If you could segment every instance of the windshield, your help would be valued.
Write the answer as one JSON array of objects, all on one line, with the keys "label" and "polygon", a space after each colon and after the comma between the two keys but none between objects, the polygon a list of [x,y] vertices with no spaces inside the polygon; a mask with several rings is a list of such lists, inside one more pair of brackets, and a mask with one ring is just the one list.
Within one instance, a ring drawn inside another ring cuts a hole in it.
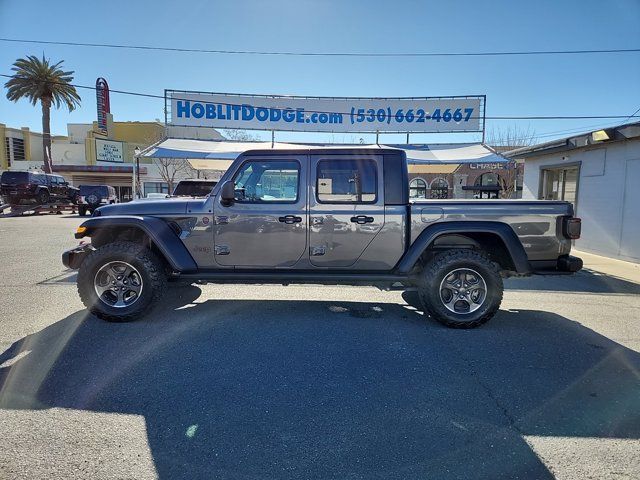
[{"label": "windshield", "polygon": [[173,192],[173,196],[184,196],[203,197],[209,194],[217,182],[211,181],[194,182],[188,181],[190,182],[180,182],[176,187]]}]

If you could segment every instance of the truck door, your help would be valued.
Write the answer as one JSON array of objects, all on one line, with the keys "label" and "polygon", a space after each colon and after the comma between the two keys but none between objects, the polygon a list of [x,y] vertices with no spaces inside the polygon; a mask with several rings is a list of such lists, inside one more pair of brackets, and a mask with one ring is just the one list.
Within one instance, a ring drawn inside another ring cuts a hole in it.
[{"label": "truck door", "polygon": [[295,156],[289,155],[280,158],[274,157],[247,157],[235,172],[233,179],[235,186],[235,202],[229,206],[221,205],[219,193],[215,199],[214,252],[216,262],[221,265],[245,267],[291,267],[307,252],[307,183],[308,157],[304,155]]},{"label": "truck door", "polygon": [[309,188],[309,245],[310,264],[319,267],[347,267],[354,264],[384,225],[383,170],[382,156],[372,155],[312,155],[310,160],[310,173],[312,177]]}]

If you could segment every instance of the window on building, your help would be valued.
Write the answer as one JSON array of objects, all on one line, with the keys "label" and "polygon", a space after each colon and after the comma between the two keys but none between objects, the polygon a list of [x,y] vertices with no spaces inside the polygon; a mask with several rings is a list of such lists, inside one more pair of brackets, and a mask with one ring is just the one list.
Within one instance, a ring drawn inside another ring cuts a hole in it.
[{"label": "window on building", "polygon": [[158,193],[169,194],[169,185],[165,182],[144,182],[144,192],[146,197],[150,193]]},{"label": "window on building", "polygon": [[9,164],[14,161],[23,161],[26,159],[25,154],[25,147],[23,139],[10,137],[6,137],[5,140],[6,157]]},{"label": "window on building", "polygon": [[239,202],[252,202],[256,203],[269,202],[296,202],[298,198],[300,164],[296,161],[272,160],[274,161],[247,161],[240,169],[235,178],[235,199]]},{"label": "window on building", "polygon": [[8,138],[5,138],[5,147],[6,157],[8,164],[8,166],[11,166],[11,149],[10,138],[6,137]]},{"label": "window on building", "polygon": [[427,194],[427,187],[426,182],[420,178],[416,178],[410,181],[410,198],[426,198]]},{"label": "window on building", "polygon": [[443,178],[435,178],[431,183],[430,187],[431,191],[430,194],[430,198],[435,199],[444,199],[448,198],[449,185],[447,181]]},{"label": "window on building", "polygon": [[318,201],[326,203],[374,203],[377,198],[377,174],[375,161],[370,160],[322,160],[318,163],[316,192]]},{"label": "window on building", "polygon": [[562,200],[570,202],[576,207],[576,199],[579,175],[579,168],[576,164],[575,166],[556,168],[548,168],[542,170],[542,190],[540,198],[546,200]]},{"label": "window on building", "polygon": [[497,173],[491,172],[486,172],[475,179],[474,186],[474,196],[477,198],[497,199],[500,195],[501,186],[500,177]]}]

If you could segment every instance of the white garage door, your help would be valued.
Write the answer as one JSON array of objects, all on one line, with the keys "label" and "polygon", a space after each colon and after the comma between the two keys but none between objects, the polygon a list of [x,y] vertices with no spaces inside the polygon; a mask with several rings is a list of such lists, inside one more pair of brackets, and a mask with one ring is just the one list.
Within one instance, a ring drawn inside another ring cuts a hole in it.
[{"label": "white garage door", "polygon": [[625,191],[622,220],[622,235],[620,245],[620,256],[627,257],[633,259],[640,260],[640,189],[637,187],[640,182],[640,159],[628,160],[626,166]]}]

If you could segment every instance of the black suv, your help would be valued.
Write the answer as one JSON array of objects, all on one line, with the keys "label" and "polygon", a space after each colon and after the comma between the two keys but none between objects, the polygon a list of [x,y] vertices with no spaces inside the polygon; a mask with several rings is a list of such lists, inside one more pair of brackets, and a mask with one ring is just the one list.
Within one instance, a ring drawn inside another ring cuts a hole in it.
[{"label": "black suv", "polygon": [[38,204],[45,204],[53,202],[68,202],[77,203],[79,196],[79,189],[72,186],[61,176],[28,171],[4,171],[0,178],[0,192],[4,200],[13,205],[18,205],[23,201],[34,201]]},{"label": "black suv", "polygon": [[107,185],[80,185],[79,190],[78,213],[82,216],[86,215],[88,210],[91,214],[99,207],[103,205],[118,203],[118,198],[114,187]]}]

